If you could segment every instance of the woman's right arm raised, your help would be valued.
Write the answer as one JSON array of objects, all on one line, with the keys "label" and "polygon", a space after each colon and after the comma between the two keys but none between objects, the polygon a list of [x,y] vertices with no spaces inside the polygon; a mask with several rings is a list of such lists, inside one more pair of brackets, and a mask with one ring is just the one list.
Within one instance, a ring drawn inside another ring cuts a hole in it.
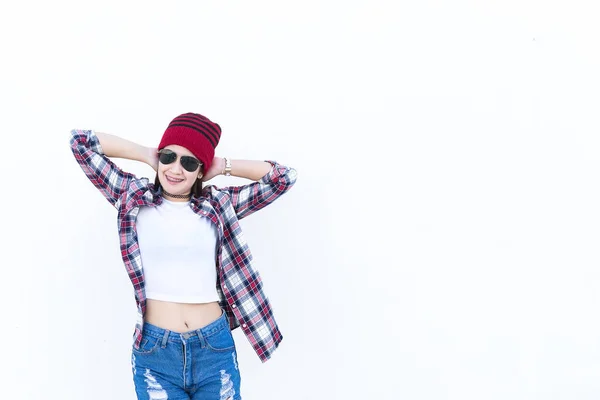
[{"label": "woman's right arm raised", "polygon": [[127,190],[132,180],[136,178],[133,174],[123,171],[112,162],[108,157],[123,158],[143,162],[149,165],[155,170],[157,166],[156,149],[146,147],[113,135],[87,130],[74,130],[71,133],[70,145],[75,158],[88,178],[112,205],[116,206],[119,199]]}]

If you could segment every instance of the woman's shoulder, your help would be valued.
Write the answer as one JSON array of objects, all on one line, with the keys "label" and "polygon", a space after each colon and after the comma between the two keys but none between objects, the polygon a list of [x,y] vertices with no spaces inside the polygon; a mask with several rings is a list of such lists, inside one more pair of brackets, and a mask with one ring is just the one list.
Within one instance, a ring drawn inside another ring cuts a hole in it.
[{"label": "woman's shoulder", "polygon": [[203,186],[202,190],[202,194],[208,197],[211,196],[217,196],[224,192],[223,191],[222,189],[213,184],[208,184]]},{"label": "woman's shoulder", "polygon": [[203,197],[213,200],[222,205],[226,204],[230,196],[228,191],[221,187],[211,184],[210,184],[203,187],[201,192]]},{"label": "woman's shoulder", "polygon": [[154,183],[151,182],[149,178],[145,177],[139,177],[134,175],[134,177],[131,182],[130,184],[130,188],[137,189],[148,189],[155,190]]},{"label": "woman's shoulder", "polygon": [[157,193],[157,189],[148,177],[140,177],[134,176],[132,180],[129,183],[127,189],[124,193],[124,195],[127,199],[138,198],[141,196],[145,196],[151,198]]}]

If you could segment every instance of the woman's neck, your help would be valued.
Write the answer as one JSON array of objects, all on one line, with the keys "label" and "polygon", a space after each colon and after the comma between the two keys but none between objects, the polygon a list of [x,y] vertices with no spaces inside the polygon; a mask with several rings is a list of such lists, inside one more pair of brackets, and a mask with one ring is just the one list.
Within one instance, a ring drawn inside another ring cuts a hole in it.
[{"label": "woman's neck", "polygon": [[162,192],[163,197],[167,199],[167,200],[174,201],[182,202],[189,201],[191,197],[191,193],[177,195],[168,193],[167,191],[163,189],[163,194]]}]

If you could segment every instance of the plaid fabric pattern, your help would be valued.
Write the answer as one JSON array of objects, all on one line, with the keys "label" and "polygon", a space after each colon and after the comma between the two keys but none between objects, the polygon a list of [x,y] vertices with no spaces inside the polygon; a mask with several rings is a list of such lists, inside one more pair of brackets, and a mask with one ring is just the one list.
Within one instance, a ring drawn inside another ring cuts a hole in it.
[{"label": "plaid fabric pattern", "polygon": [[[240,227],[239,220],[268,205],[290,189],[294,185],[297,175],[295,169],[267,160],[272,166],[271,171],[258,181],[242,186],[219,188],[212,185],[205,186],[202,197],[192,197],[191,206],[194,212],[210,219],[218,228],[220,244],[216,260],[217,276],[217,289],[220,299],[219,303],[226,313],[232,330],[240,327],[262,362],[267,361],[278,346],[283,337],[274,318],[269,300],[264,293],[260,275],[252,266],[252,255]],[[136,324],[133,336],[133,345],[138,349],[142,339],[143,317],[146,309],[145,284],[141,257],[136,230],[136,218],[141,206],[157,206],[163,202],[159,190],[146,178],[138,178],[132,174],[123,171],[104,155],[99,141],[93,130],[71,130],[70,145],[76,160],[88,178],[117,210],[118,227],[121,255],[133,287],[138,310]]]}]

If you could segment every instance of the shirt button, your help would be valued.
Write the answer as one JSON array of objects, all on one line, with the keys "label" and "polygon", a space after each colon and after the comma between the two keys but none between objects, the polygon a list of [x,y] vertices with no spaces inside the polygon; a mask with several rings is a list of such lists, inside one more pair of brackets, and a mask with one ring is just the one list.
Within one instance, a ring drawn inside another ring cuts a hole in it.
[{"label": "shirt button", "polygon": [[243,324],[242,326],[243,328],[247,328],[247,324]]},{"label": "shirt button", "polygon": [[236,308],[236,305],[234,304],[230,307],[235,308]]}]

